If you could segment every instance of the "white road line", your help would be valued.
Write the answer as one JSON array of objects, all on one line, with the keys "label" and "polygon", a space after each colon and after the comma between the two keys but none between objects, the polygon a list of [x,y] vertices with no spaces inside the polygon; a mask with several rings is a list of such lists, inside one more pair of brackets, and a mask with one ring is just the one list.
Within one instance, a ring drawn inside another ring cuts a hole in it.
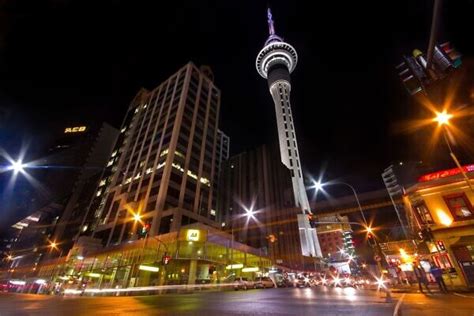
[{"label": "white road line", "polygon": [[469,298],[473,298],[474,300],[474,297],[472,296],[465,295],[454,292],[453,295],[459,296],[460,297]]},{"label": "white road line", "polygon": [[397,316],[398,315],[398,311],[404,298],[406,295],[406,293],[402,295],[398,301],[395,307],[393,314],[393,316]]}]

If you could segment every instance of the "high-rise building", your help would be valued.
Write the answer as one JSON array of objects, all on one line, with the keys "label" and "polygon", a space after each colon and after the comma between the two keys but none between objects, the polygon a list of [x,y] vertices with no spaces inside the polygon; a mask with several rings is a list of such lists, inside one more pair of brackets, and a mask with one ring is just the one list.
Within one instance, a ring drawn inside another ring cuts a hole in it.
[{"label": "high-rise building", "polygon": [[224,230],[233,235],[236,241],[249,245],[260,250],[262,254],[267,255],[277,264],[296,269],[303,269],[303,259],[300,251],[299,232],[296,214],[300,213],[299,209],[294,207],[295,203],[292,187],[290,172],[280,161],[273,158],[280,153],[277,145],[263,145],[254,149],[232,156],[223,166],[220,184],[219,210],[222,216],[221,220]]},{"label": "high-rise building", "polygon": [[[106,172],[102,181],[103,185],[97,192],[98,198],[92,203],[91,208],[95,222],[92,226],[94,237],[100,237],[107,246],[135,239],[139,230],[149,230],[148,235],[152,236],[177,231],[181,226],[197,222],[217,227],[216,218],[217,214],[214,208],[214,182],[217,177],[218,165],[217,150],[223,137],[218,131],[218,124],[220,101],[220,92],[212,81],[212,74],[208,67],[199,69],[193,63],[189,63],[150,92],[142,88],[131,103],[121,128],[121,134],[109,162],[110,171]],[[228,147],[221,145],[221,154],[228,151]]]},{"label": "high-rise building", "polygon": [[298,149],[290,101],[290,93],[291,89],[290,74],[295,68],[298,60],[296,50],[275,33],[274,24],[270,10],[268,8],[268,16],[269,36],[262,50],[258,53],[256,61],[256,67],[259,74],[268,81],[269,90],[275,105],[276,116],[280,149],[281,161],[290,171],[294,196],[296,204],[303,211],[298,216],[300,231],[301,247],[303,255],[321,257],[322,255],[316,233],[316,229],[311,227],[306,214],[311,213],[310,207],[306,193]]},{"label": "high-rise building", "polygon": [[[72,246],[74,237],[79,233],[80,224],[87,213],[87,209],[92,198],[100,177],[109,157],[118,134],[118,130],[105,123],[101,125],[83,125],[64,128],[48,151],[48,155],[28,165],[24,172],[32,173],[38,177],[37,182],[44,188],[39,192],[33,191],[29,196],[31,206],[34,206],[24,218],[11,226],[9,235],[14,236],[9,247],[9,252],[12,257],[12,267],[32,264],[36,265],[45,257],[57,256],[61,253],[65,255]],[[48,246],[53,242],[59,246],[53,252]]]}]

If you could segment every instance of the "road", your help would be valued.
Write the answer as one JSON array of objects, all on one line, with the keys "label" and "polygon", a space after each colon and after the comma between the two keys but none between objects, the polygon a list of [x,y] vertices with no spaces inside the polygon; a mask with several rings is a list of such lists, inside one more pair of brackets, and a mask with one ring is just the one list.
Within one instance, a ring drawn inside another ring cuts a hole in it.
[{"label": "road", "polygon": [[209,316],[214,315],[343,315],[394,315],[394,311],[398,304],[399,315],[453,315],[453,316],[474,315],[474,294],[448,295],[437,294],[429,295],[405,293],[394,293],[392,303],[385,303],[384,294],[368,290],[355,290],[351,288],[285,288],[283,289],[266,289],[242,291],[236,292],[232,291],[198,292],[190,294],[169,294],[153,296],[101,297],[65,297],[38,295],[4,293],[0,294],[0,316],[19,315],[65,315],[69,316],[82,315],[199,315]]}]

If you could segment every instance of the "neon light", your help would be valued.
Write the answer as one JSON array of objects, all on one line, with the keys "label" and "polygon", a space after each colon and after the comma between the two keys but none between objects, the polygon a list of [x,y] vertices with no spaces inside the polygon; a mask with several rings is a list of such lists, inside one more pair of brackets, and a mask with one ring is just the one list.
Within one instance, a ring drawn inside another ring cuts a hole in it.
[{"label": "neon light", "polygon": [[[418,182],[424,182],[436,180],[447,177],[453,176],[458,174],[462,172],[458,168],[454,168],[452,169],[444,170],[428,174],[421,176],[418,180]],[[474,171],[474,164],[470,164],[472,165],[468,165],[462,166],[463,173],[464,172],[470,172]]]}]

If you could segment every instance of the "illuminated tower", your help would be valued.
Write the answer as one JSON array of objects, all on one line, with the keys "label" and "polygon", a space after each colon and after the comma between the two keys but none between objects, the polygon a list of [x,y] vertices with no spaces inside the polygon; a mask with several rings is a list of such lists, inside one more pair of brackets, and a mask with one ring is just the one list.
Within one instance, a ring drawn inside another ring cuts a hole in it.
[{"label": "illuminated tower", "polygon": [[256,61],[256,67],[259,74],[268,81],[269,89],[274,101],[277,121],[280,150],[282,163],[290,170],[296,205],[301,208],[302,214],[298,215],[298,222],[300,233],[302,252],[304,256],[316,256],[321,257],[321,252],[316,233],[316,229],[311,226],[306,215],[311,213],[309,204],[305,189],[299,156],[297,143],[290,103],[290,93],[291,89],[290,74],[295,68],[297,63],[297,54],[295,49],[289,44],[284,42],[282,38],[275,34],[274,25],[270,9],[268,9],[268,16],[269,36],[263,48],[258,54]]}]

